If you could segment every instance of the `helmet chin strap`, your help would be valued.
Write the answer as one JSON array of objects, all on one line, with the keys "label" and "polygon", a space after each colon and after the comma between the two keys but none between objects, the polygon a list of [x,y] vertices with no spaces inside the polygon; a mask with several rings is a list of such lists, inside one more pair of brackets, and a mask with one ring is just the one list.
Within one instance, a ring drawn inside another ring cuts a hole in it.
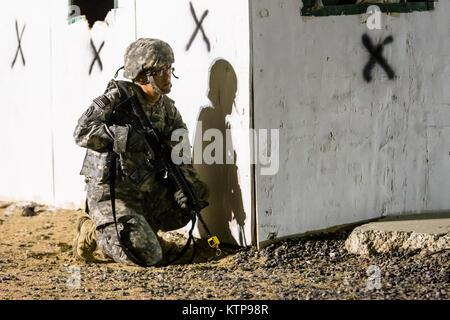
[{"label": "helmet chin strap", "polygon": [[154,80],[153,76],[152,76],[149,74],[147,74],[147,77],[148,81],[156,92],[161,95],[165,95],[164,94],[156,84]]}]

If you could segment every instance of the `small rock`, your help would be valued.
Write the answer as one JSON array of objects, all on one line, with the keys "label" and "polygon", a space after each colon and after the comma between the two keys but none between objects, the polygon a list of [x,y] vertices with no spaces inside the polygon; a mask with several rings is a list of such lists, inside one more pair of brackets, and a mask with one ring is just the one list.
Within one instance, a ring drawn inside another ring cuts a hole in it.
[{"label": "small rock", "polygon": [[49,229],[53,227],[53,224],[51,223],[45,223],[43,227],[45,229]]},{"label": "small rock", "polygon": [[35,216],[37,215],[34,210],[36,208],[33,206],[29,206],[24,208],[21,215],[26,217],[30,217]]},{"label": "small rock", "polygon": [[8,207],[13,204],[12,202],[0,201],[0,209],[3,209]]},{"label": "small rock", "polygon": [[23,202],[19,202],[13,203],[6,208],[4,212],[5,216],[23,212],[26,208],[31,207],[34,209],[34,208],[39,205],[35,203],[30,201],[21,201]]}]

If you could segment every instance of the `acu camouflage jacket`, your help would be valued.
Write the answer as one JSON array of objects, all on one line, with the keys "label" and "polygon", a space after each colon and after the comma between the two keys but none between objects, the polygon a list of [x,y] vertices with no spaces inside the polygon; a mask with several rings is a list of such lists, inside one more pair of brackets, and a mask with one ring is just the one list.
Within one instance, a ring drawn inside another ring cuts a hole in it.
[{"label": "acu camouflage jacket", "polygon": [[[127,189],[150,193],[154,190],[161,187],[162,182],[154,178],[157,170],[154,166],[152,160],[154,156],[153,152],[141,134],[130,126],[121,126],[113,123],[112,114],[115,106],[132,94],[136,94],[147,116],[153,125],[173,148],[179,141],[171,141],[171,135],[174,130],[187,128],[173,101],[165,95],[154,105],[147,104],[140,88],[132,82],[111,80],[104,94],[94,100],[90,107],[86,110],[79,120],[74,132],[74,136],[76,144],[87,149],[86,154],[80,174],[86,176],[87,180],[95,179],[100,183],[108,183],[110,168],[110,153],[115,151],[119,156],[118,166],[116,173],[120,180],[118,186],[125,184]],[[182,164],[181,168],[187,179],[191,184],[195,193],[200,200],[206,200],[209,193],[207,186],[201,181],[191,164]]]}]

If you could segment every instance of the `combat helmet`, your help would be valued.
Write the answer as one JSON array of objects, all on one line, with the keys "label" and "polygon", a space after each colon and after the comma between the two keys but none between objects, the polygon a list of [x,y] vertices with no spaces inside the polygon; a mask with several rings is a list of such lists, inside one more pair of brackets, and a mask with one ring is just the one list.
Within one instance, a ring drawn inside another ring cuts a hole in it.
[{"label": "combat helmet", "polygon": [[159,39],[145,38],[140,38],[129,45],[125,53],[124,60],[124,77],[133,80],[143,71],[153,71],[167,68],[174,63],[174,56],[173,51],[167,43]]}]

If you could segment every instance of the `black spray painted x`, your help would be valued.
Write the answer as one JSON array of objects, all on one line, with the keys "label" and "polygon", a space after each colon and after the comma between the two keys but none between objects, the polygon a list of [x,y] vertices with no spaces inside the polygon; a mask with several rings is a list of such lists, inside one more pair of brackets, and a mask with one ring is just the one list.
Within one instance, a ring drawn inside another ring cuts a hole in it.
[{"label": "black spray painted x", "polygon": [[91,38],[90,43],[94,54],[94,58],[91,64],[89,71],[89,75],[91,75],[92,70],[95,63],[97,61],[102,72],[103,68],[102,62],[99,55],[101,50],[102,50],[104,44],[104,40],[100,46],[99,50],[97,50]]},{"label": "black spray painted x", "polygon": [[203,21],[207,15],[208,14],[208,10],[205,11],[199,21],[197,17],[193,6],[191,2],[190,3],[190,10],[196,24],[196,28],[189,41],[186,47],[186,51],[188,51],[196,36],[199,30],[202,32],[203,38],[206,44],[208,52],[210,52],[210,44],[209,40],[206,35],[202,26]]},{"label": "black spray painted x", "polygon": [[393,42],[393,37],[389,36],[380,44],[375,48],[372,43],[368,35],[364,34],[362,38],[363,45],[367,48],[371,55],[371,57],[369,61],[365,67],[363,71],[364,79],[368,82],[372,81],[371,72],[377,61],[383,69],[388,75],[389,79],[394,79],[395,73],[391,67],[389,66],[387,62],[382,55],[382,52],[384,45],[388,44]]},{"label": "black spray painted x", "polygon": [[15,24],[16,32],[18,43],[18,47],[16,51],[14,59],[11,66],[11,70],[13,68],[16,62],[19,52],[20,52],[23,64],[24,67],[25,65],[25,60],[21,45],[21,43],[22,39],[26,24],[23,27],[21,33],[19,37],[19,32],[18,23],[16,19]]}]

